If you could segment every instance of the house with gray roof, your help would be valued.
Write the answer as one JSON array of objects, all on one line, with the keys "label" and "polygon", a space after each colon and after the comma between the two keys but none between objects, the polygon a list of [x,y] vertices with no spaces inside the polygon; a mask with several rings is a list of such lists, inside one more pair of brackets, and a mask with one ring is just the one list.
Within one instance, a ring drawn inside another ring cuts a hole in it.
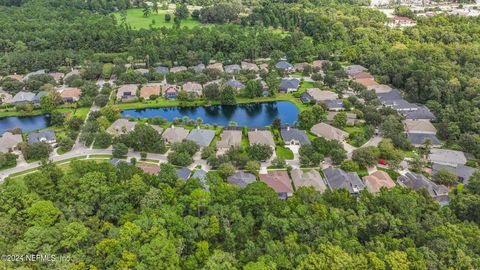
[{"label": "house with gray roof", "polygon": [[342,99],[334,99],[332,100],[327,100],[319,101],[319,104],[324,104],[330,112],[331,111],[340,111],[345,109],[344,104]]},{"label": "house with gray roof", "polygon": [[224,66],[224,71],[227,73],[236,73],[241,71],[241,67],[239,65],[235,64],[231,65],[228,65]]},{"label": "house with gray roof", "polygon": [[124,134],[126,134],[134,130],[135,126],[136,126],[136,122],[131,122],[127,119],[126,119],[120,118],[122,119],[117,119],[114,123],[110,124],[112,125],[106,129],[107,132],[113,136],[118,136]]},{"label": "house with gray roof", "polygon": [[432,167],[432,175],[436,175],[440,170],[446,170],[456,175],[457,177],[457,181],[465,185],[469,183],[470,177],[474,174],[476,170],[475,168],[460,164],[455,167],[453,166],[437,164],[433,164]]},{"label": "house with gray roof", "polygon": [[256,182],[256,176],[250,173],[248,173],[240,171],[231,176],[227,178],[227,182],[241,187],[242,188],[243,188],[249,184],[255,182]]},{"label": "house with gray roof", "polygon": [[407,133],[407,137],[410,142],[416,147],[418,147],[422,145],[428,140],[430,140],[432,148],[433,147],[440,147],[441,145],[441,141],[437,138],[435,134],[425,133]]},{"label": "house with gray roof", "polygon": [[36,94],[33,100],[34,104],[40,104],[41,99],[43,96],[47,96],[48,94],[48,92],[46,91],[40,91],[40,92]]},{"label": "house with gray roof", "polygon": [[285,93],[294,92],[298,90],[300,86],[300,80],[296,78],[290,78],[292,79],[287,78],[283,78],[281,82],[279,87],[279,91]]},{"label": "house with gray roof", "polygon": [[52,130],[42,130],[40,131],[31,133],[27,136],[27,140],[29,143],[44,142],[49,143],[47,144],[52,144],[56,142],[56,136],[54,131]]},{"label": "house with gray roof", "polygon": [[3,153],[13,152],[13,151],[17,150],[17,145],[23,141],[22,139],[22,135],[20,134],[14,134],[10,132],[5,132],[0,138],[0,152]]},{"label": "house with gray roof", "polygon": [[134,84],[126,84],[128,85],[123,85],[118,88],[117,93],[117,100],[132,100],[137,98],[136,94],[138,89],[138,85]]},{"label": "house with gray roof", "polygon": [[250,145],[257,144],[261,144],[270,146],[273,149],[275,149],[275,143],[273,139],[272,133],[268,130],[262,130],[254,129],[256,130],[249,131],[248,134],[249,143]]},{"label": "house with gray roof", "polygon": [[297,190],[302,187],[312,187],[317,191],[324,193],[327,188],[325,183],[319,172],[313,169],[305,172],[301,169],[300,168],[296,168],[291,171],[291,174],[292,180],[295,186],[296,191]]},{"label": "house with gray roof", "polygon": [[177,127],[173,126],[168,128],[163,132],[162,137],[165,141],[168,144],[172,144],[178,142],[180,142],[186,138],[189,132],[189,131],[182,127]]},{"label": "house with gray roof", "polygon": [[227,85],[232,87],[236,89],[238,91],[245,88],[245,85],[239,81],[235,80],[236,79],[232,79],[226,82]]},{"label": "house with gray roof", "polygon": [[448,165],[456,167],[457,165],[462,164],[460,165],[465,165],[467,161],[467,159],[464,153],[460,151],[445,149],[431,149],[428,159],[429,162],[435,163],[443,165]]},{"label": "house with gray roof", "polygon": [[366,188],[365,184],[361,180],[358,175],[354,172],[346,172],[337,168],[329,167],[325,169],[324,168],[323,172],[325,176],[327,185],[331,190],[342,189],[346,189],[350,194],[354,195],[358,195],[362,190]]},{"label": "house with gray roof", "polygon": [[176,67],[172,67],[170,70],[171,73],[177,73],[187,71],[187,67],[183,66],[174,66]]},{"label": "house with gray roof", "polygon": [[192,174],[190,178],[195,178],[199,180],[203,187],[203,189],[207,190],[208,192],[209,188],[207,184],[207,180],[206,176],[207,172],[205,170],[201,169],[200,169],[198,170],[197,170]]},{"label": "house with gray roof", "polygon": [[35,97],[35,94],[31,92],[20,91],[12,98],[11,103],[15,105],[21,103],[32,103]]},{"label": "house with gray roof", "polygon": [[5,91],[0,87],[0,104],[4,104],[11,103],[11,101],[13,97],[12,95]]},{"label": "house with gray roof", "polygon": [[216,147],[219,149],[224,149],[226,150],[231,148],[232,147],[242,146],[242,131],[240,130],[224,130],[220,136],[221,136],[221,140],[220,140],[216,142]]},{"label": "house with gray roof", "polygon": [[436,118],[434,114],[425,106],[416,106],[418,107],[416,110],[410,111],[401,112],[401,113],[406,119],[419,120],[433,120]]},{"label": "house with gray roof", "polygon": [[305,131],[294,128],[286,127],[287,128],[282,128],[280,132],[281,136],[284,141],[286,145],[300,145],[309,144],[311,143]]},{"label": "house with gray roof", "polygon": [[169,68],[167,67],[162,66],[158,66],[154,68],[155,72],[162,74],[165,74],[169,72]]},{"label": "house with gray roof", "polygon": [[215,136],[215,130],[199,129],[193,129],[188,135],[185,139],[190,140],[195,142],[201,147],[205,147],[209,146]]},{"label": "house with gray roof", "polygon": [[361,72],[367,71],[368,69],[360,65],[351,65],[344,68],[345,72],[350,75]]},{"label": "house with gray roof", "polygon": [[186,180],[188,180],[190,177],[192,173],[192,172],[189,168],[185,167],[183,167],[181,168],[176,170],[176,173],[179,179]]},{"label": "house with gray roof", "polygon": [[202,63],[200,64],[199,64],[195,66],[191,67],[196,73],[200,73],[204,71],[206,68],[206,66]]},{"label": "house with gray roof", "polygon": [[275,66],[277,69],[283,72],[290,72],[294,71],[294,66],[291,64],[285,61],[279,61]]},{"label": "house with gray roof", "polygon": [[409,172],[404,175],[399,176],[397,179],[397,183],[401,186],[409,188],[417,191],[425,188],[432,198],[438,201],[442,205],[448,204],[449,200],[448,194],[450,190],[446,186],[437,184],[431,181],[421,174],[417,174]]}]

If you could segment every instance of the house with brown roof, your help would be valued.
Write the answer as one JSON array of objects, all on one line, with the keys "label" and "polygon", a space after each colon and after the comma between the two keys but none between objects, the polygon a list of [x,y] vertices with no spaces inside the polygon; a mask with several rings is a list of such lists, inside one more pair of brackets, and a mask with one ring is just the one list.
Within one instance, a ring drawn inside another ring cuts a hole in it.
[{"label": "house with brown roof", "polygon": [[242,144],[242,131],[240,130],[224,130],[222,134],[219,136],[221,136],[221,140],[216,142],[216,145],[217,149],[222,149],[227,150],[233,147],[241,146]]},{"label": "house with brown roof", "polygon": [[61,81],[65,75],[64,73],[58,72],[51,72],[47,74],[52,77],[57,83]]},{"label": "house with brown roof", "polygon": [[10,132],[5,132],[0,138],[0,152],[3,153],[13,152],[13,151],[17,150],[17,145],[24,140],[22,140],[22,135],[20,134],[14,134]]},{"label": "house with brown roof", "polygon": [[326,60],[316,60],[312,62],[312,66],[316,69],[321,69],[323,67],[324,63],[329,62]]},{"label": "house with brown roof", "polygon": [[187,71],[187,67],[183,66],[178,66],[177,67],[173,67],[169,70],[171,71],[169,72],[176,73]]},{"label": "house with brown roof", "polygon": [[182,127],[177,127],[173,126],[168,128],[163,132],[162,137],[165,141],[168,144],[172,144],[178,142],[180,142],[187,138],[189,131]]},{"label": "house with brown roof", "polygon": [[117,93],[117,99],[118,101],[125,100],[131,100],[136,99],[136,94],[138,87],[138,85],[134,84],[126,84],[128,85],[123,85],[118,88]]},{"label": "house with brown roof", "polygon": [[129,132],[133,131],[136,125],[136,122],[131,122],[127,119],[119,118],[121,119],[118,119],[113,123],[111,125],[106,131],[113,136],[117,136],[129,133]]},{"label": "house with brown roof", "polygon": [[5,77],[15,80],[20,81],[24,80],[23,79],[23,75],[17,74],[12,74]]},{"label": "house with brown roof", "polygon": [[212,63],[214,64],[209,64],[207,67],[207,69],[212,69],[217,70],[223,73],[224,71],[223,64],[221,63]]},{"label": "house with brown roof", "polygon": [[310,97],[310,98],[316,100],[318,103],[318,101],[333,100],[338,99],[338,94],[334,92],[321,90],[318,88],[308,88],[306,92]]},{"label": "house with brown roof", "polygon": [[437,130],[429,120],[421,120],[423,119],[415,120],[411,119],[407,119],[403,121],[403,123],[405,127],[406,133],[412,133],[431,134],[436,134]]},{"label": "house with brown roof", "polygon": [[259,69],[259,68],[256,64],[247,62],[243,62],[242,60],[241,65],[241,69],[244,70],[258,71]]},{"label": "house with brown roof", "polygon": [[10,103],[13,97],[12,95],[5,91],[0,87],[0,104],[5,104]]},{"label": "house with brown roof", "polygon": [[383,84],[375,84],[367,87],[370,90],[374,90],[376,94],[381,93],[387,93],[393,90],[392,89],[390,86]]},{"label": "house with brown roof", "polygon": [[353,82],[357,83],[364,86],[368,88],[379,84],[373,79],[369,78],[364,78],[362,79],[354,79]]},{"label": "house with brown roof", "polygon": [[346,132],[337,128],[332,126],[325,123],[318,123],[311,128],[311,132],[315,135],[319,137],[322,137],[328,140],[336,140],[342,143],[349,134]]},{"label": "house with brown roof", "polygon": [[259,69],[264,71],[268,72],[269,66],[267,63],[264,63],[259,65]]},{"label": "house with brown roof", "polygon": [[250,145],[257,144],[261,144],[270,146],[273,149],[275,149],[275,145],[272,134],[269,130],[260,130],[256,129],[248,132],[248,137]]},{"label": "house with brown roof", "polygon": [[312,187],[317,191],[324,193],[327,188],[325,183],[319,172],[313,169],[305,172],[301,169],[300,168],[296,168],[291,171],[291,176],[296,190],[297,190],[302,187]]},{"label": "house with brown roof", "polygon": [[140,91],[140,97],[141,97],[148,100],[152,96],[160,96],[161,89],[159,84],[147,84],[142,87]]},{"label": "house with brown roof", "polygon": [[302,71],[306,68],[305,67],[309,66],[309,64],[305,62],[301,63],[298,63],[294,65],[294,69],[299,72],[304,72]]},{"label": "house with brown roof", "polygon": [[197,97],[199,97],[203,95],[203,88],[201,84],[194,82],[188,82],[184,84],[183,83],[182,89],[183,87],[183,91],[184,91],[188,94],[192,94]]},{"label": "house with brown roof", "polygon": [[137,163],[136,166],[137,167],[143,170],[145,173],[153,175],[157,175],[159,173],[160,169],[161,168],[157,165],[153,164],[140,163]]},{"label": "house with brown roof", "polygon": [[293,194],[293,189],[290,178],[287,171],[271,171],[266,174],[260,174],[259,177],[260,181],[263,182],[273,189],[280,197],[285,199]]},{"label": "house with brown roof", "polygon": [[390,189],[396,186],[396,185],[391,178],[386,172],[379,170],[375,172],[362,178],[368,191],[374,193],[380,192],[380,189],[383,187]]},{"label": "house with brown roof", "polygon": [[81,95],[81,90],[80,88],[72,87],[68,87],[66,88],[62,88],[57,90],[60,94],[62,101],[62,102],[67,103],[76,102],[80,99]]},{"label": "house with brown roof", "polygon": [[355,79],[374,79],[374,76],[369,73],[370,72],[361,71],[363,72],[359,72],[357,73],[351,74],[351,77]]}]

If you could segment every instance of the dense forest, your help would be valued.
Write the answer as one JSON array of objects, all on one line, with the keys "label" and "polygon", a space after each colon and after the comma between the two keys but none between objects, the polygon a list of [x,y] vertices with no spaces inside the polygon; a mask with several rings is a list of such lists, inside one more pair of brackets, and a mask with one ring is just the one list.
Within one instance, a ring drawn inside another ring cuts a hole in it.
[{"label": "dense forest", "polygon": [[[134,166],[123,163],[117,168],[107,163],[96,163],[92,161],[74,161],[68,174],[51,164],[45,164],[39,172],[7,181],[1,186],[0,207],[0,254],[62,254],[70,258],[71,262],[59,261],[43,264],[44,268],[81,269],[320,269],[478,269],[480,265],[480,236],[478,207],[465,208],[465,202],[480,198],[480,174],[473,178],[464,195],[452,203],[452,208],[442,208],[426,193],[419,193],[399,187],[375,195],[365,192],[357,199],[344,190],[321,194],[309,188],[303,188],[287,201],[280,200],[274,191],[259,181],[242,189],[226,183],[215,173],[207,173],[209,192],[205,191],[197,179],[190,179],[186,183],[178,179],[173,166],[164,163],[158,176],[147,175]],[[41,265],[37,263],[7,263],[8,267]]]}]

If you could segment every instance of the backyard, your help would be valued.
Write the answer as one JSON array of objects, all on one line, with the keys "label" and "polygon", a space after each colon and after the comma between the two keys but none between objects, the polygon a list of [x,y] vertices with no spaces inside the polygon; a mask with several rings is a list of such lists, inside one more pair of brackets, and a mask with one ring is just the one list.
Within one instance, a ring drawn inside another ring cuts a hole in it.
[{"label": "backyard", "polygon": [[[144,16],[143,9],[141,8],[136,8],[127,10],[126,23],[130,25],[133,29],[139,29],[143,28],[146,29],[151,27],[158,28],[165,27],[169,28],[174,26],[174,10],[165,10],[159,9],[157,13],[152,10],[148,16]],[[182,20],[180,25],[190,28],[201,25],[200,21],[193,20],[190,16],[187,20]],[[119,23],[121,22],[121,13],[119,12],[114,13],[114,14]],[[165,20],[165,15],[170,13],[171,19],[168,23]]]}]

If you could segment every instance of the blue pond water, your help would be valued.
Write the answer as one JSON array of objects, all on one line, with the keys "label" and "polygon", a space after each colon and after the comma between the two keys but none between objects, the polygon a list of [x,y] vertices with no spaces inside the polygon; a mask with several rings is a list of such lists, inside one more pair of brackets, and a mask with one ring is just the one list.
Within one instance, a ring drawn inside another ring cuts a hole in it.
[{"label": "blue pond water", "polygon": [[236,122],[239,126],[258,127],[263,127],[271,124],[273,120],[277,117],[281,119],[282,124],[292,124],[297,120],[298,110],[293,103],[286,101],[280,101],[278,102],[270,102],[258,103],[242,104],[231,106],[224,105],[212,106],[183,107],[158,108],[135,110],[126,110],[121,112],[123,117],[146,118],[151,118],[156,116],[160,116],[170,121],[176,118],[180,118],[187,116],[191,119],[195,120],[199,118],[203,119],[203,123],[214,125],[227,126],[231,121]]},{"label": "blue pond water", "polygon": [[35,115],[37,116],[15,117],[10,117],[0,118],[0,134],[2,134],[6,131],[10,129],[17,128],[21,128],[23,132],[27,132],[48,127],[49,117],[48,115]]}]

